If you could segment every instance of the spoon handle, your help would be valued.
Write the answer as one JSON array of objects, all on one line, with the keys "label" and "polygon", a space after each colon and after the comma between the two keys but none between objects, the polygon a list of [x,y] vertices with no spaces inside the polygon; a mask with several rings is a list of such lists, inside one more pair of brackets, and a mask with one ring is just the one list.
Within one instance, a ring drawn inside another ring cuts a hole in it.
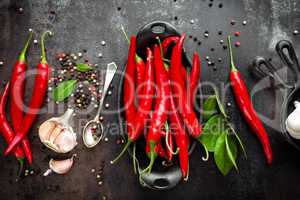
[{"label": "spoon handle", "polygon": [[110,84],[113,79],[114,76],[117,69],[117,65],[113,62],[108,64],[107,65],[107,66],[105,78],[104,86],[102,95],[100,101],[99,106],[95,119],[99,119],[98,118],[100,115],[103,105],[106,94]]}]

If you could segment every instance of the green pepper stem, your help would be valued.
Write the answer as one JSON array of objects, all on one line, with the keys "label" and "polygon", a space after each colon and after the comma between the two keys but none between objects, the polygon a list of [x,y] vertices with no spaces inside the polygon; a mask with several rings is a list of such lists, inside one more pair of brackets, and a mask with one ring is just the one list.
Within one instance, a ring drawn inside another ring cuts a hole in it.
[{"label": "green pepper stem", "polygon": [[137,170],[136,161],[137,157],[136,159],[136,143],[134,143],[133,148],[133,153],[132,158],[133,156],[133,161],[134,173],[137,174]]},{"label": "green pepper stem", "polygon": [[17,158],[17,160],[19,164],[19,169],[17,175],[16,182],[18,182],[18,181],[21,177],[22,171],[23,173],[24,163],[24,159],[22,158]]},{"label": "green pepper stem", "polygon": [[128,140],[126,144],[120,153],[114,160],[110,161],[111,164],[113,164],[119,160],[129,147],[132,142],[132,141],[128,139]]},{"label": "green pepper stem", "polygon": [[45,45],[44,43],[46,35],[52,36],[52,32],[50,31],[46,31],[42,34],[41,39],[41,63],[43,64],[47,64],[47,60],[46,55]]},{"label": "green pepper stem", "polygon": [[[123,26],[121,26],[121,30],[124,35],[126,40],[128,44],[130,44],[130,40]],[[135,55],[135,61],[138,62],[141,60],[142,60],[142,58],[138,56],[137,52]]]},{"label": "green pepper stem", "polygon": [[152,141],[149,142],[150,150],[150,162],[148,166],[140,173],[143,174],[147,172],[148,174],[151,173],[153,165],[154,165],[155,160],[157,156],[156,151],[155,153],[155,149],[156,143]]},{"label": "green pepper stem", "polygon": [[121,30],[125,37],[128,43],[129,45],[130,43],[130,41],[128,36],[127,33],[126,33],[124,28],[122,24],[121,29]]},{"label": "green pepper stem", "polygon": [[231,36],[229,35],[227,39],[228,39],[228,43],[230,56],[230,60],[231,70],[234,71],[238,71],[234,63],[233,54],[233,52],[231,42]]},{"label": "green pepper stem", "polygon": [[159,37],[157,35],[156,39],[157,39],[159,45],[162,58],[164,59],[164,55],[161,41]]},{"label": "green pepper stem", "polygon": [[30,29],[29,31],[29,35],[24,47],[23,48],[19,55],[18,60],[22,62],[25,62],[26,60],[26,55],[27,51],[32,39],[33,35],[33,31]]}]

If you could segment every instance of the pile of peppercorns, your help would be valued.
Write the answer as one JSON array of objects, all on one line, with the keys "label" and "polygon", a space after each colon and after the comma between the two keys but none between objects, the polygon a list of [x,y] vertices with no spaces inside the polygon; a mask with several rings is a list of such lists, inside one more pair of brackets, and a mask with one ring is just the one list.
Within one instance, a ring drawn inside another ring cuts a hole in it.
[{"label": "pile of peppercorns", "polygon": [[[71,95],[74,104],[76,108],[81,109],[85,109],[91,105],[97,108],[100,99],[102,94],[102,89],[98,89],[103,87],[103,83],[101,79],[101,74],[99,70],[97,70],[98,64],[91,65],[88,60],[83,58],[83,53],[76,53],[78,54],[72,53],[57,53],[56,58],[61,66],[54,71],[53,72],[52,77],[49,82],[49,86],[48,90],[50,91],[57,87],[59,83],[69,80],[77,80],[78,83],[76,88]],[[78,71],[76,67],[78,63],[84,63],[88,65],[94,69],[84,72]],[[56,102],[57,104],[60,102]]]}]

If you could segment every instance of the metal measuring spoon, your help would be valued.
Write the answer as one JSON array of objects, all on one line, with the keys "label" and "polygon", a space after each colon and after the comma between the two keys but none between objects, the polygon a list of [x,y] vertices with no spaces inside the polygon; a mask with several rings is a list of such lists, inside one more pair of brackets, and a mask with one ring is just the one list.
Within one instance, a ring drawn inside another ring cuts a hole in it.
[{"label": "metal measuring spoon", "polygon": [[90,120],[85,126],[83,132],[83,136],[82,134],[84,144],[86,147],[91,148],[98,144],[102,139],[103,137],[103,133],[104,129],[102,124],[99,119],[101,111],[102,111],[103,103],[108,89],[117,69],[116,63],[112,62],[107,65],[104,86],[102,96],[100,100],[99,107],[96,115],[94,119]]}]

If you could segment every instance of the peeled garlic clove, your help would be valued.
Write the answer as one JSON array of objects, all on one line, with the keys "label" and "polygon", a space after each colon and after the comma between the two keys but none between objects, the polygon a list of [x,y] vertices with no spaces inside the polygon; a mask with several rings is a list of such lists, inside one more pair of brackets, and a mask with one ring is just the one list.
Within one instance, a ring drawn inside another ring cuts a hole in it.
[{"label": "peeled garlic clove", "polygon": [[63,129],[60,124],[56,123],[56,127],[53,129],[49,139],[50,142],[53,143],[57,137],[63,130]]},{"label": "peeled garlic clove", "polygon": [[71,158],[63,160],[57,160],[51,159],[49,162],[49,168],[54,172],[58,174],[66,174],[71,168],[74,162],[74,159],[73,159],[75,155],[74,154]]},{"label": "peeled garlic clove", "polygon": [[42,143],[43,142],[47,140],[49,140],[50,134],[51,134],[53,129],[55,128],[56,124],[54,122],[50,121],[47,121],[42,124],[41,125],[39,128],[39,137]]},{"label": "peeled garlic clove", "polygon": [[66,153],[72,150],[77,144],[76,138],[76,134],[72,131],[70,129],[66,129],[60,133],[56,138],[54,141],[54,144],[57,146],[61,153]]}]

